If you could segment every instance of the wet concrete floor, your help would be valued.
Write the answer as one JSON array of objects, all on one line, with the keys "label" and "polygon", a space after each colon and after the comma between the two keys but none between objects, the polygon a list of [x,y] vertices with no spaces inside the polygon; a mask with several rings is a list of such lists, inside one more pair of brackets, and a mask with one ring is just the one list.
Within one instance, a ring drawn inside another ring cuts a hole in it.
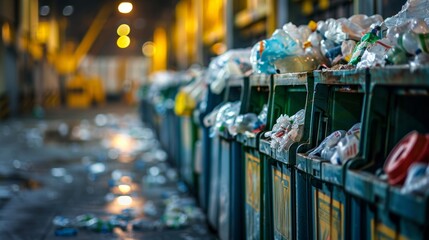
[{"label": "wet concrete floor", "polygon": [[208,228],[204,216],[186,187],[177,176],[177,171],[169,165],[164,151],[160,148],[153,131],[142,124],[139,119],[136,107],[112,106],[105,106],[87,110],[65,109],[47,110],[42,120],[29,117],[0,122],[0,239],[14,240],[55,239],[136,239],[217,239]]}]

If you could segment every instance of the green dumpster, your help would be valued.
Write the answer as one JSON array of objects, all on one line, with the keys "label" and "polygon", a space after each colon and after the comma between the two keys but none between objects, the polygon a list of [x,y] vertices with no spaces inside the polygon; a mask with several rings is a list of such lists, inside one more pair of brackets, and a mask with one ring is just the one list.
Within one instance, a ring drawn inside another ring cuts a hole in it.
[{"label": "green dumpster", "polygon": [[[233,158],[233,143],[234,139],[226,128],[225,130],[219,133],[220,148],[219,159],[218,159],[220,167],[219,178],[219,223],[218,234],[221,239],[237,239],[241,234],[233,230],[240,228],[242,224],[240,221],[240,215],[242,213],[236,201],[234,201],[238,194],[243,194],[242,187],[233,185],[241,175],[242,169],[237,165],[233,164],[232,160]],[[225,101],[229,102],[240,101],[242,102],[244,97],[243,91],[244,83],[243,81],[247,81],[247,78],[243,78],[230,78],[227,82],[225,97]],[[243,104],[241,108],[238,114],[243,114]]]},{"label": "green dumpster", "polygon": [[[244,161],[245,203],[245,230],[247,239],[267,239],[266,233],[271,232],[266,230],[272,226],[266,223],[270,217],[267,214],[268,203],[265,199],[265,185],[266,179],[263,178],[268,175],[264,173],[267,169],[266,163],[262,161],[258,146],[260,133],[255,136],[248,136],[244,134],[240,134],[236,136],[237,141],[242,145]],[[262,110],[265,104],[269,104],[271,81],[271,76],[265,75],[255,75],[250,76],[248,82],[245,82],[245,90],[242,105],[243,112],[248,113],[254,113],[259,114]]]},{"label": "green dumpster", "polygon": [[309,239],[310,228],[307,211],[308,191],[308,177],[298,172],[295,166],[296,153],[297,147],[308,140],[310,122],[313,91],[313,75],[310,73],[288,73],[282,74],[274,75],[272,93],[269,124],[270,130],[279,116],[283,114],[290,116],[295,115],[299,110],[304,110],[304,115],[305,119],[302,131],[302,136],[299,141],[292,144],[286,149],[272,149],[267,151],[269,144],[269,140],[261,137],[260,152],[267,156],[265,161],[270,165],[268,175],[269,175],[267,191],[271,192],[267,196],[272,207],[271,222],[273,226],[272,231],[275,239]]},{"label": "green dumpster", "polygon": [[[429,224],[429,197],[402,193],[400,186],[390,186],[386,181],[379,178],[377,174],[378,169],[383,168],[387,157],[394,147],[405,135],[414,130],[425,134],[429,133],[429,80],[429,68],[416,69],[413,73],[408,67],[400,67],[396,66],[379,69],[373,69],[369,71],[371,76],[370,83],[367,114],[363,135],[363,150],[362,157],[352,161],[346,176],[346,189],[352,196],[352,212],[362,212],[366,223],[362,230],[363,234],[353,238],[382,239],[429,239]],[[352,217],[352,224],[356,224],[354,217]]]},{"label": "green dumpster", "polygon": [[349,230],[347,221],[350,217],[348,210],[347,197],[344,190],[343,172],[346,166],[336,165],[332,164],[329,160],[323,159],[319,156],[309,156],[308,151],[316,147],[328,136],[335,131],[340,130],[347,130],[355,124],[363,120],[365,88],[367,79],[367,71],[347,70],[339,71],[314,71],[314,89],[313,104],[311,116],[309,143],[301,145],[298,151],[296,160],[297,164],[298,173],[305,175],[309,178],[310,185],[309,200],[307,204],[307,209],[310,214],[308,225],[312,226],[311,234],[313,239],[349,239],[347,231]]}]

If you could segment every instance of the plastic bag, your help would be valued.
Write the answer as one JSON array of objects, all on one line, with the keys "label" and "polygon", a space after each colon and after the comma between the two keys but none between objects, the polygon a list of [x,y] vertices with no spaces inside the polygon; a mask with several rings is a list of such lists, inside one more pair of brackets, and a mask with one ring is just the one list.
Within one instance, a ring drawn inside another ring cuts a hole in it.
[{"label": "plastic bag", "polygon": [[216,115],[216,119],[215,123],[212,127],[210,133],[210,137],[212,137],[216,136],[219,132],[222,132],[229,128],[234,122],[235,119],[239,112],[241,103],[242,102],[238,101],[236,102],[228,102],[223,105],[220,107],[218,112]]},{"label": "plastic bag", "polygon": [[254,134],[258,132],[262,131],[265,126],[265,124],[267,116],[268,106],[265,104],[261,112],[257,115],[254,113],[247,113],[243,115],[238,115],[235,120],[233,125],[231,125],[228,129],[229,133],[234,136],[238,134],[239,133],[243,134],[244,133],[252,133]]},{"label": "plastic bag", "polygon": [[293,38],[287,33],[281,29],[277,29],[273,34],[271,38],[261,41],[255,44],[251,51],[250,61],[252,65],[253,71],[257,73],[272,74],[276,73],[274,62],[287,56],[295,55],[299,55],[303,54],[303,50],[298,40]]},{"label": "plastic bag", "polygon": [[229,78],[236,77],[241,77],[249,75],[252,68],[250,62],[250,49],[233,49],[235,50],[230,50],[219,56],[215,58],[210,62],[207,73],[207,80],[210,85],[210,89],[216,94],[220,94],[226,86],[226,82]]}]

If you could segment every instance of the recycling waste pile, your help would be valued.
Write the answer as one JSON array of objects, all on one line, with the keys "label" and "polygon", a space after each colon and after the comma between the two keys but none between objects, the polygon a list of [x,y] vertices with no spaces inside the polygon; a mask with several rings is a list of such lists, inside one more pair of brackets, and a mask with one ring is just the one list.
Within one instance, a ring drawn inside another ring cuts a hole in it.
[{"label": "recycling waste pile", "polygon": [[52,119],[12,121],[1,123],[0,128],[3,155],[1,173],[1,198],[0,212],[1,216],[0,239],[60,239],[64,237],[79,239],[152,239],[170,237],[177,239],[215,239],[205,223],[205,215],[199,207],[186,184],[180,180],[178,171],[169,163],[167,154],[161,147],[156,134],[153,129],[143,125],[135,113],[120,114],[94,113],[94,117]]},{"label": "recycling waste pile", "polygon": [[[164,72],[153,75],[153,83],[145,87],[158,90],[141,96],[141,117],[166,138],[160,142],[182,171],[179,175],[191,179],[186,182],[197,198],[211,228],[216,231],[219,239],[427,239],[429,235],[428,189],[429,79],[429,2],[425,0],[408,0],[396,15],[384,19],[379,15],[354,15],[348,18],[328,19],[299,26],[289,23],[274,31],[270,37],[244,49],[232,49],[212,59],[208,67],[194,67],[182,72]],[[181,127],[185,121],[190,127]]]}]

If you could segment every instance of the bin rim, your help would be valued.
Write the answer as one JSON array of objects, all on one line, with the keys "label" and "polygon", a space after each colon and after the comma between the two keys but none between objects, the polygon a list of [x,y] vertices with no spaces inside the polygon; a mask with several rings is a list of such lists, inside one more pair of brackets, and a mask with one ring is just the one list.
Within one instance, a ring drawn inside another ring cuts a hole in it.
[{"label": "bin rim", "polygon": [[314,79],[314,83],[317,84],[321,83],[324,84],[341,84],[345,85],[356,84],[365,86],[369,75],[368,69],[351,69],[347,70],[317,70],[313,72]]},{"label": "bin rim", "polygon": [[418,68],[412,71],[407,65],[401,65],[397,66],[387,66],[383,68],[373,68],[368,71],[371,76],[371,87],[378,85],[407,86],[411,86],[415,87],[419,86],[424,87],[429,87],[429,79],[426,77],[429,76],[429,67]]},{"label": "bin rim", "polygon": [[273,75],[261,74],[251,74],[249,78],[249,85],[252,86],[257,86],[270,87],[271,83],[270,85],[271,77]]}]

